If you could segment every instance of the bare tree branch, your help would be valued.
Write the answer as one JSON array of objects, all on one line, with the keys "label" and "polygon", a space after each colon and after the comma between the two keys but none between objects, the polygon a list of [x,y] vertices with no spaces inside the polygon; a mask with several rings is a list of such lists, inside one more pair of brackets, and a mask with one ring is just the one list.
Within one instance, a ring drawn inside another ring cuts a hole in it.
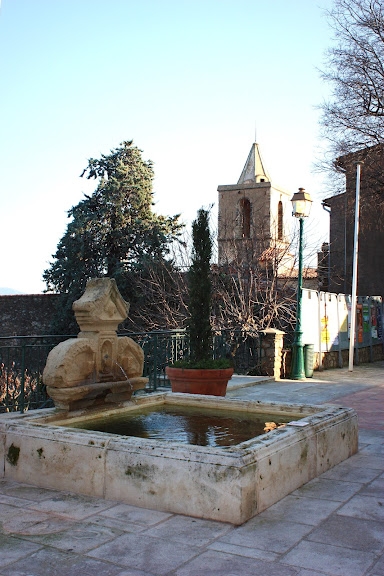
[{"label": "bare tree branch", "polygon": [[330,100],[322,103],[319,107],[322,111],[321,125],[323,135],[330,145],[328,159],[321,164],[334,171],[332,160],[337,157],[384,142],[384,8],[381,0],[334,0],[333,8],[327,12],[329,23],[334,32],[334,44],[326,53],[325,66],[320,75],[332,88]]}]

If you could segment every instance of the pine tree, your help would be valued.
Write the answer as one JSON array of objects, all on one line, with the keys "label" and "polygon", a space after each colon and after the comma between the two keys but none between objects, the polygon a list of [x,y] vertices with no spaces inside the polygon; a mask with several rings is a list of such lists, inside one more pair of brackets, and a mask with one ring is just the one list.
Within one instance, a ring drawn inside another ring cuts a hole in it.
[{"label": "pine tree", "polygon": [[81,176],[98,180],[97,188],[92,195],[84,195],[84,199],[68,211],[68,216],[71,220],[64,235],[58,245],[53,261],[43,275],[48,291],[60,292],[61,296],[59,311],[55,329],[61,332],[76,329],[71,309],[73,301],[81,295],[89,278],[106,276],[115,278],[123,297],[130,301],[137,299],[135,292],[135,275],[144,270],[154,262],[158,262],[167,256],[170,242],[177,236],[181,228],[178,216],[166,217],[153,213],[153,197],[152,184],[154,176],[152,162],[142,160],[141,151],[130,141],[126,141],[107,155],[102,155],[100,159],[90,159]]}]

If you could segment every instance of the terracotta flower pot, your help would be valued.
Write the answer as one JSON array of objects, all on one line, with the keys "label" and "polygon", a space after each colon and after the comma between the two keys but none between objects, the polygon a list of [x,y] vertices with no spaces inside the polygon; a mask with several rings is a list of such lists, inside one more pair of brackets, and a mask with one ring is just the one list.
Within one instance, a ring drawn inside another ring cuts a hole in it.
[{"label": "terracotta flower pot", "polygon": [[219,396],[225,396],[228,382],[234,372],[233,368],[219,369],[190,369],[170,367],[166,367],[166,373],[171,383],[172,388],[172,392],[177,392],[195,394],[199,394]]}]

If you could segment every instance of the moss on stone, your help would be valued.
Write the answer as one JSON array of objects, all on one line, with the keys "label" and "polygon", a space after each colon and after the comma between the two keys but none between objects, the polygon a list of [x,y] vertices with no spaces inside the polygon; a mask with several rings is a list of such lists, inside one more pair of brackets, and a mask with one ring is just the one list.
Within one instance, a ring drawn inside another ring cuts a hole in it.
[{"label": "moss on stone", "polygon": [[8,452],[6,458],[9,463],[13,466],[16,466],[18,461],[20,452],[20,448],[16,446],[12,443],[8,450]]}]

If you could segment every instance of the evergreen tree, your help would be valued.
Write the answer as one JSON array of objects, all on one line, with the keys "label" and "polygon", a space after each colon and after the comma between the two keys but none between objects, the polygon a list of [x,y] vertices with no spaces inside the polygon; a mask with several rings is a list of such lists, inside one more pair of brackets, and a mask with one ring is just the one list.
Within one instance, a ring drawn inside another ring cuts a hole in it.
[{"label": "evergreen tree", "polygon": [[191,361],[199,362],[212,359],[212,331],[210,322],[211,302],[211,296],[212,290],[211,286],[210,265],[212,254],[212,241],[209,228],[209,212],[203,209],[199,209],[197,217],[192,224],[192,234],[193,244],[192,261],[189,273],[189,302],[188,309],[190,317],[188,323],[190,339]]},{"label": "evergreen tree", "polygon": [[123,297],[130,301],[138,300],[135,291],[135,275],[144,271],[154,262],[158,262],[167,256],[170,242],[178,235],[182,225],[178,222],[178,216],[166,217],[153,213],[153,197],[152,184],[154,175],[152,163],[142,159],[140,150],[130,141],[126,141],[107,155],[102,155],[100,159],[90,159],[81,176],[98,180],[97,188],[91,196],[85,195],[84,199],[68,211],[68,217],[72,219],[58,245],[53,261],[43,275],[48,291],[55,291],[61,293],[61,298],[55,330],[62,332],[77,330],[71,309],[73,301],[80,297],[89,278],[106,276],[115,278]]}]

